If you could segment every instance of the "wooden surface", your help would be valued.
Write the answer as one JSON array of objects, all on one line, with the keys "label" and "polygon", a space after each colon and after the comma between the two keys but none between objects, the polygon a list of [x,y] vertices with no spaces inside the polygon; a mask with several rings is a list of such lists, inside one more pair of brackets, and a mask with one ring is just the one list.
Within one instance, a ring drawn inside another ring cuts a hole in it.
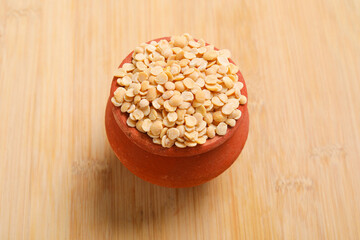
[{"label": "wooden surface", "polygon": [[[0,0],[0,239],[360,239],[360,2],[355,0],[256,1],[174,0],[142,1],[80,1]],[[132,48],[148,39],[188,32],[221,48],[230,49],[247,82],[249,97],[250,133],[245,149],[234,165],[222,175],[209,183],[190,189],[170,189],[154,186],[139,179],[126,170],[115,157],[107,141],[104,128],[104,112],[113,71]]]}]

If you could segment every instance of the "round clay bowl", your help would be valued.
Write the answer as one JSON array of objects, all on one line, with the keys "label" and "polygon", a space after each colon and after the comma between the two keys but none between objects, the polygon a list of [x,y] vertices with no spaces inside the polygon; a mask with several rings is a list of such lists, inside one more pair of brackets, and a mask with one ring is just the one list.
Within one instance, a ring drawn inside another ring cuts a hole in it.
[{"label": "round clay bowl", "polygon": [[[157,185],[177,188],[197,186],[214,178],[229,168],[239,155],[245,144],[248,135],[249,125],[249,117],[247,104],[238,106],[242,113],[241,118],[237,120],[236,124],[233,128],[229,128],[225,136],[217,136],[212,139],[208,139],[203,145],[199,145],[182,149],[175,146],[168,148],[164,148],[160,145],[154,144],[149,136],[140,132],[135,128],[127,127],[126,120],[129,114],[120,112],[120,108],[114,106],[110,100],[117,87],[116,78],[114,77],[112,82],[109,99],[106,107],[105,122],[106,130],[109,142],[116,155],[123,165],[140,178]],[[247,88],[240,70],[237,74],[240,82],[244,84],[241,94],[247,96]],[[131,61],[132,51],[123,61],[120,66]],[[158,42],[162,39],[170,40],[170,36],[153,40]]]}]

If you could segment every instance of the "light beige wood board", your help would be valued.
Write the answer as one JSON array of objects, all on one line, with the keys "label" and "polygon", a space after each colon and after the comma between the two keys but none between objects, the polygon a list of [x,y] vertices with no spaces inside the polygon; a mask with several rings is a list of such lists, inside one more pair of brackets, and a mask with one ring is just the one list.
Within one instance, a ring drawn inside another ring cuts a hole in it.
[{"label": "light beige wood board", "polygon": [[[0,239],[360,239],[360,229],[360,2],[355,0],[251,1],[217,1],[213,0],[183,1],[168,0],[148,1],[80,1],[0,0]],[[142,42],[159,37],[183,33],[188,32],[221,48],[230,49],[247,82],[249,96],[250,130],[248,141],[242,154],[231,168],[215,180],[201,186],[189,189],[168,189],[151,185],[137,178],[121,165],[114,155],[107,141],[104,129],[104,112],[113,71],[130,50]]]}]

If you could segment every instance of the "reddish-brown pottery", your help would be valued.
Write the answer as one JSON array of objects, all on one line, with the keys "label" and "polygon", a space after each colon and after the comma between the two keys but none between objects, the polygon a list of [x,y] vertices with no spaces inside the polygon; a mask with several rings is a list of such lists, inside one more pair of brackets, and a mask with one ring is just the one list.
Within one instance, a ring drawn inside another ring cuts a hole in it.
[{"label": "reddish-brown pottery", "polygon": [[[249,125],[249,117],[247,104],[238,106],[242,113],[241,118],[237,120],[236,124],[233,128],[229,128],[225,136],[217,136],[212,139],[208,139],[203,145],[198,145],[195,147],[179,148],[175,146],[168,148],[164,148],[160,145],[154,144],[150,137],[134,128],[127,126],[126,121],[128,114],[121,112],[119,107],[115,107],[110,101],[117,86],[116,78],[114,77],[112,82],[109,99],[107,103],[105,118],[105,125],[108,139],[111,146],[116,155],[123,165],[137,176],[151,183],[162,186],[175,188],[190,187],[202,184],[216,177],[230,167],[240,154],[245,144],[248,135]],[[247,96],[247,88],[240,70],[237,74],[240,81],[244,84],[241,94]],[[120,66],[131,61],[132,51],[123,61]],[[170,40],[169,36],[153,40],[158,42],[162,39]]]}]

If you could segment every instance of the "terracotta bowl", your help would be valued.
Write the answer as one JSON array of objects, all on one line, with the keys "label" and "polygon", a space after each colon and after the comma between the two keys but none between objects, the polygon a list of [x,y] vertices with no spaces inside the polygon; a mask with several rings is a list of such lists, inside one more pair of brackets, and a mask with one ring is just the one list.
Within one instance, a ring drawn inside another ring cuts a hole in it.
[{"label": "terracotta bowl", "polygon": [[[105,118],[105,126],[109,142],[116,155],[125,167],[140,178],[157,185],[176,188],[190,187],[202,184],[214,178],[226,170],[237,159],[245,144],[248,135],[249,125],[249,117],[247,104],[238,106],[242,113],[241,117],[233,128],[228,128],[226,136],[217,136],[212,139],[208,139],[203,145],[199,145],[182,149],[175,146],[168,148],[164,148],[160,145],[154,144],[151,138],[145,134],[140,132],[135,128],[127,127],[126,120],[129,114],[120,112],[120,108],[114,106],[110,101],[117,86],[116,78],[114,77],[112,82],[109,99],[107,104]],[[240,82],[244,84],[241,94],[247,96],[247,88],[240,70],[237,74]],[[121,62],[120,67],[125,63],[131,62],[132,52]],[[153,40],[158,42],[162,39],[170,40],[170,36]],[[230,62],[234,63],[230,58]]]}]

